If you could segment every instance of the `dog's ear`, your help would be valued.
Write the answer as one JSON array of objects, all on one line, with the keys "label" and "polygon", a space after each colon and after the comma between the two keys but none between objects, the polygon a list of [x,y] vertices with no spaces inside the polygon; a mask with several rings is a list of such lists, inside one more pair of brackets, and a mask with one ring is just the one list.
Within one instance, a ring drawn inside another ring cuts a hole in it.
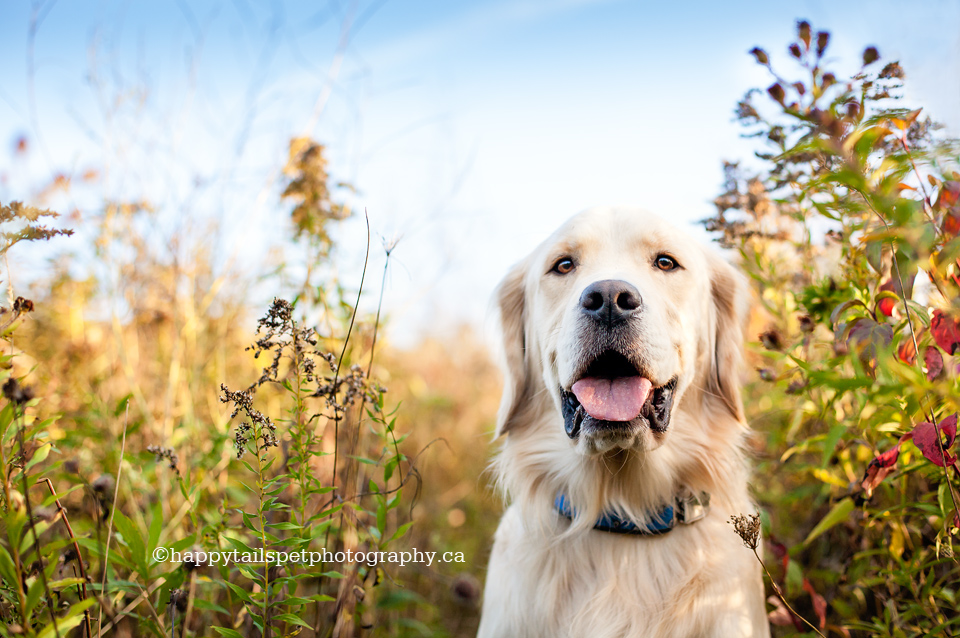
[{"label": "dog's ear", "polygon": [[740,374],[743,358],[744,335],[750,300],[748,285],[742,274],[716,254],[709,254],[711,280],[711,299],[715,316],[713,324],[711,361],[709,374],[706,383],[708,392],[717,397],[725,408],[739,421],[745,420],[740,390]]},{"label": "dog's ear", "polygon": [[526,317],[524,281],[527,269],[526,261],[514,266],[498,287],[496,294],[505,362],[504,388],[498,413],[495,437],[499,437],[516,425],[530,400],[530,385],[525,322]]}]

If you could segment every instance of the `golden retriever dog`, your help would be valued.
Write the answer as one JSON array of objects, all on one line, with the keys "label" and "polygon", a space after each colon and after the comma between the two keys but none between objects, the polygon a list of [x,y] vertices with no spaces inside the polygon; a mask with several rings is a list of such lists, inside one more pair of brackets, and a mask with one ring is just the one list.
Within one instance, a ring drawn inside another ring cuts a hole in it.
[{"label": "golden retriever dog", "polygon": [[755,512],[747,487],[748,472],[742,448],[747,431],[739,389],[739,374],[748,292],[742,276],[729,264],[660,218],[634,210],[594,209],[573,217],[508,274],[497,294],[506,358],[506,378],[496,433],[506,439],[493,467],[500,485],[511,502],[497,530],[487,574],[479,638],[769,637],[760,565],[728,523],[730,516]]}]

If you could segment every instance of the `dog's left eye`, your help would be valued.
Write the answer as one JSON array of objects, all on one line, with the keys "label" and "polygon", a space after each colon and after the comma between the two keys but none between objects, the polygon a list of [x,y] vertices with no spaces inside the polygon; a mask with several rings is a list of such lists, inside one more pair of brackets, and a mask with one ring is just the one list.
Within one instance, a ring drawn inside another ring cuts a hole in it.
[{"label": "dog's left eye", "polygon": [[663,255],[658,255],[655,261],[655,265],[662,271],[671,271],[680,267],[678,262],[671,256],[662,254]]},{"label": "dog's left eye", "polygon": [[557,261],[554,265],[551,271],[563,275],[567,274],[576,268],[573,260],[567,256]]}]

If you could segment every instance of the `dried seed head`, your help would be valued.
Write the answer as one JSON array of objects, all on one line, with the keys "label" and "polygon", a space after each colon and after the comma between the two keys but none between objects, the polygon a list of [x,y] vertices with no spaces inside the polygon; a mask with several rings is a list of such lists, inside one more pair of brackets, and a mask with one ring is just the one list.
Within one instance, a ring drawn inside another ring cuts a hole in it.
[{"label": "dried seed head", "polygon": [[61,556],[63,563],[67,564],[79,558],[73,545],[66,547]]},{"label": "dried seed head", "polygon": [[824,31],[817,32],[817,46],[816,51],[818,57],[822,57],[823,54],[828,45],[829,41],[829,33]]},{"label": "dried seed head", "polygon": [[759,514],[746,515],[742,515],[733,516],[728,520],[734,527],[735,531],[741,538],[745,547],[755,550],[758,548],[761,527]]},{"label": "dried seed head", "polygon": [[762,48],[754,47],[750,52],[756,59],[758,63],[765,65],[769,64],[769,59],[767,54]]},{"label": "dried seed head", "polygon": [[170,591],[169,605],[178,612],[182,613],[186,611],[188,599],[188,594],[185,590],[175,589]]},{"label": "dried seed head", "polygon": [[785,93],[783,87],[779,83],[775,83],[769,87],[767,91],[770,96],[776,101],[782,105],[784,103]]},{"label": "dried seed head", "polygon": [[480,598],[481,592],[481,588],[476,578],[468,573],[461,573],[455,577],[450,587],[451,592],[456,602],[464,606],[472,607],[476,606]]},{"label": "dried seed head", "polygon": [[94,492],[101,495],[109,493],[113,490],[115,483],[114,479],[111,474],[105,472],[90,485]]},{"label": "dried seed head", "polygon": [[179,459],[174,449],[160,446],[148,446],[146,451],[155,454],[157,463],[166,458],[169,468],[175,471],[179,475],[178,463]]},{"label": "dried seed head", "polygon": [[13,307],[14,313],[18,314],[34,311],[34,305],[33,301],[26,299],[22,297],[17,297],[14,302]]},{"label": "dried seed head", "polygon": [[783,350],[784,346],[783,338],[780,332],[775,329],[770,329],[759,335],[760,340],[766,349],[770,350],[779,351]]},{"label": "dried seed head", "polygon": [[35,396],[32,388],[26,386],[22,386],[18,380],[11,377],[3,384],[2,388],[3,396],[16,405],[22,405],[30,401]]},{"label": "dried seed head", "polygon": [[811,39],[811,26],[809,22],[805,20],[797,22],[798,35],[801,41],[803,41],[806,47],[809,48]]},{"label": "dried seed head", "polygon": [[865,66],[869,65],[878,60],[880,56],[876,47],[870,46],[864,50],[863,55],[863,65]]}]

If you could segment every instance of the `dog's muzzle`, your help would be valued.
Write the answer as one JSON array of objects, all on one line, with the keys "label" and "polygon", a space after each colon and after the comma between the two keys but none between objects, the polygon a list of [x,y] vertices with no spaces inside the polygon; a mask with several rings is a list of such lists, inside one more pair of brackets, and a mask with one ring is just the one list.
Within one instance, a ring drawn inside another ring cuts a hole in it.
[{"label": "dog's muzzle", "polygon": [[566,434],[574,440],[584,431],[608,431],[621,429],[626,432],[644,426],[661,433],[669,426],[677,377],[656,388],[622,353],[610,350],[604,352],[591,363],[570,390],[560,389],[561,408]]}]

